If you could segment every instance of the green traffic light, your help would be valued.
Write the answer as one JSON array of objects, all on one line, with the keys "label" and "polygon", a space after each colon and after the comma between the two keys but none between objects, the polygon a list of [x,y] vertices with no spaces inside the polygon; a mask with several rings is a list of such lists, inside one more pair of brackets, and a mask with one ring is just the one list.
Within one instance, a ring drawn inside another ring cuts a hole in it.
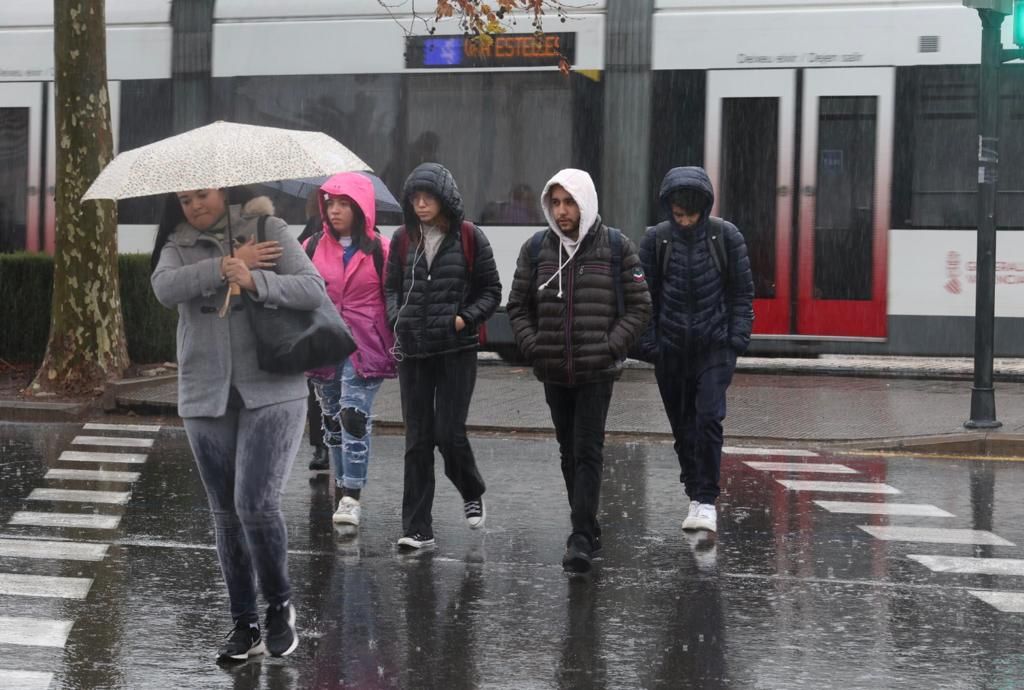
[{"label": "green traffic light", "polygon": [[1024,0],[1016,0],[1014,3],[1013,15],[1012,19],[1013,23],[1013,39],[1015,44],[1024,48]]}]

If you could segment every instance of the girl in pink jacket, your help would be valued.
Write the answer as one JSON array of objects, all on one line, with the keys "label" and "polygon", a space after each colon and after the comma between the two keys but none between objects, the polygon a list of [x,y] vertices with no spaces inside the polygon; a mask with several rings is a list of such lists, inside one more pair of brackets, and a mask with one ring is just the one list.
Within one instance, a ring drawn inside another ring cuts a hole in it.
[{"label": "girl in pink jacket", "polygon": [[324,437],[334,469],[340,501],[332,519],[336,523],[359,528],[361,490],[366,486],[372,426],[371,410],[374,398],[384,378],[394,378],[393,335],[388,326],[382,283],[389,247],[388,241],[375,228],[375,202],[373,185],[369,178],[357,173],[341,173],[330,178],[321,186],[319,200],[324,229],[306,240],[305,249],[325,281],[327,293],[350,329],[358,349],[336,368],[309,372],[322,413]]}]

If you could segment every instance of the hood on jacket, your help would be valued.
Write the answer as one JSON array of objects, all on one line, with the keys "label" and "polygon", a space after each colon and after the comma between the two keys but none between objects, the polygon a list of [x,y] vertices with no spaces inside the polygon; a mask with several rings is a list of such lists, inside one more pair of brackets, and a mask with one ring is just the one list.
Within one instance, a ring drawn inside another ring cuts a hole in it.
[{"label": "hood on jacket", "polygon": [[275,208],[271,199],[266,196],[256,196],[244,204],[240,212],[241,216],[246,217],[267,215],[272,217],[275,213]]},{"label": "hood on jacket", "polygon": [[[598,197],[594,183],[590,175],[586,171],[570,168],[559,171],[548,181],[543,190],[541,198],[542,209],[549,226],[567,248],[578,246],[590,231],[598,219]],[[559,228],[554,218],[551,207],[551,188],[556,185],[563,187],[574,199],[580,210],[580,221],[578,238],[574,241],[566,237]]]},{"label": "hood on jacket", "polygon": [[715,199],[714,190],[710,179],[706,172],[703,168],[695,166],[673,167],[666,174],[660,186],[659,199],[668,216],[669,220],[674,222],[671,210],[670,196],[677,190],[691,190],[701,193],[705,198],[706,203],[701,213],[699,224],[704,222],[710,215]]},{"label": "hood on jacket", "polygon": [[438,163],[428,162],[419,165],[410,174],[403,185],[402,205],[405,227],[411,239],[418,240],[420,222],[412,207],[411,198],[416,191],[428,191],[440,200],[442,212],[449,220],[449,229],[459,228],[464,219],[464,210],[463,201],[453,176],[448,169]]},{"label": "hood on jacket", "polygon": [[365,233],[367,237],[372,237],[376,226],[375,195],[372,181],[365,176],[356,172],[347,172],[334,175],[321,185],[318,200],[320,215],[323,220],[323,230],[328,230],[330,225],[327,213],[325,194],[335,196],[348,196],[358,206],[365,219]]}]

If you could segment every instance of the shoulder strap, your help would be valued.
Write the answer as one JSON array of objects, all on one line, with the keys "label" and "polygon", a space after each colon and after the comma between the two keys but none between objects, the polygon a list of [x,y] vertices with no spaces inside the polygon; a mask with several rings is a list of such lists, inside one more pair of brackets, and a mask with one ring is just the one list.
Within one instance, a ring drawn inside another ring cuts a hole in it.
[{"label": "shoulder strap", "polygon": [[620,230],[609,227],[608,229],[610,246],[612,255],[611,260],[611,271],[613,279],[616,298],[616,303],[617,315],[620,319],[625,312],[624,297],[624,292],[622,284],[622,270],[623,236]]},{"label": "shoulder strap", "polygon": [[707,237],[710,253],[720,276],[722,276],[724,282],[728,280],[728,257],[725,244],[725,225],[721,218],[710,217]]},{"label": "shoulder strap", "polygon": [[261,243],[265,241],[265,228],[268,216],[266,215],[261,215],[258,220],[257,225],[257,242]]},{"label": "shoulder strap", "polygon": [[460,235],[463,252],[466,259],[470,281],[472,281],[475,265],[475,246],[476,248],[475,226],[471,223],[467,221],[463,221],[460,230]]},{"label": "shoulder strap", "polygon": [[308,257],[312,260],[323,233],[322,230],[311,235],[306,245],[305,250]]},{"label": "shoulder strap", "polygon": [[384,271],[385,271],[383,249],[379,230],[375,230],[374,244],[372,252],[372,258],[375,269],[383,285]]},{"label": "shoulder strap", "polygon": [[544,238],[548,230],[544,229],[534,233],[529,242],[529,246],[528,251],[530,258],[533,271],[536,272],[539,261],[540,252]]},{"label": "shoulder strap", "polygon": [[402,228],[402,231],[399,235],[397,246],[392,251],[398,250],[399,265],[404,270],[406,263],[409,245],[409,237],[407,228]]},{"label": "shoulder strap", "polygon": [[668,272],[671,255],[671,239],[672,228],[669,222],[665,221],[658,224],[655,229],[656,251],[656,257],[655,266],[656,274],[653,278],[651,287],[652,293],[656,293],[659,289],[662,278]]}]

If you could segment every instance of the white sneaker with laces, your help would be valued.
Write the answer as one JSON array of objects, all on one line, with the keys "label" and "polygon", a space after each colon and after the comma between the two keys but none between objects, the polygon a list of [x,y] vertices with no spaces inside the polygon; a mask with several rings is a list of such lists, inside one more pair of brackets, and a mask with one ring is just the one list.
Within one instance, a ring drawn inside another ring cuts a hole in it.
[{"label": "white sneaker with laces", "polygon": [[696,516],[699,505],[699,502],[695,500],[691,500],[688,507],[688,512],[686,517],[682,523],[682,529],[686,530],[697,529],[691,525],[693,525],[693,520]]},{"label": "white sneaker with laces", "polygon": [[360,521],[361,509],[359,501],[349,496],[344,496],[341,500],[337,509],[332,518],[334,523],[358,526]]},{"label": "white sneaker with laces", "polygon": [[705,530],[711,532],[717,532],[717,512],[714,504],[699,504],[694,517],[687,519],[683,525],[683,529],[688,530]]}]

